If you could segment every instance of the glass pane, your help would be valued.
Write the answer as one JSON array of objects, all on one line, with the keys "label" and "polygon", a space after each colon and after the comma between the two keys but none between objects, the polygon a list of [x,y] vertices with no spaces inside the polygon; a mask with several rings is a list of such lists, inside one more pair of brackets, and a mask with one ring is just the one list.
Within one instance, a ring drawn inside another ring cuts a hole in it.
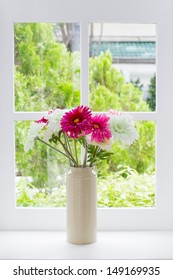
[{"label": "glass pane", "polygon": [[46,111],[52,108],[69,108],[79,105],[80,101],[80,27],[79,23],[14,23],[14,40],[15,44],[14,55],[15,72],[14,76],[15,92],[15,111]]},{"label": "glass pane", "polygon": [[[135,124],[139,134],[139,140],[128,148],[118,143],[114,143],[113,150],[113,155],[106,160],[101,162],[97,162],[96,169],[98,176],[98,207],[154,207],[155,203],[155,132],[156,126],[155,122],[149,121],[137,121]],[[19,207],[65,207],[66,203],[65,182],[65,174],[69,168],[68,162],[65,158],[43,144],[37,141],[31,151],[24,154],[24,145],[26,141],[28,130],[30,125],[30,121],[18,121],[15,123],[16,137],[16,204]],[[81,155],[81,152],[78,148],[78,159]],[[56,148],[60,148],[58,145]]]},{"label": "glass pane", "polygon": [[127,149],[117,142],[114,143],[113,148],[114,155],[110,157],[109,161],[97,165],[98,181],[98,207],[154,207],[155,203],[155,165],[156,161],[155,157],[156,137],[155,139],[156,124],[152,121],[136,121],[136,127],[139,134],[139,139]]},{"label": "glass pane", "polygon": [[16,184],[16,205],[20,207],[61,207],[65,205],[66,198],[64,180],[65,182],[65,174],[68,169],[68,163],[64,157],[60,155],[50,148],[43,144],[37,141],[35,143],[34,148],[23,156],[24,150],[24,144],[26,143],[27,135],[31,122],[29,121],[18,121],[15,123],[16,139],[16,176],[15,180]]},{"label": "glass pane", "polygon": [[90,59],[89,63],[90,69],[90,105],[93,111],[106,111],[111,108],[123,111],[136,111],[140,112],[155,111],[156,103],[156,28],[155,24],[128,24],[106,23],[90,23],[89,40],[89,51]]}]

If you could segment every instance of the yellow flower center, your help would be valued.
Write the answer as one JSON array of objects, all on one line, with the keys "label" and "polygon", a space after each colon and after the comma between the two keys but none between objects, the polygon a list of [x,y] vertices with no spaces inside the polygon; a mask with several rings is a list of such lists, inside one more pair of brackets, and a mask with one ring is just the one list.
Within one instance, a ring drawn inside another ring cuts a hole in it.
[{"label": "yellow flower center", "polygon": [[100,128],[98,124],[94,124],[94,128]]},{"label": "yellow flower center", "polygon": [[75,118],[77,119],[74,119],[74,123],[78,123],[80,121],[79,118]]}]

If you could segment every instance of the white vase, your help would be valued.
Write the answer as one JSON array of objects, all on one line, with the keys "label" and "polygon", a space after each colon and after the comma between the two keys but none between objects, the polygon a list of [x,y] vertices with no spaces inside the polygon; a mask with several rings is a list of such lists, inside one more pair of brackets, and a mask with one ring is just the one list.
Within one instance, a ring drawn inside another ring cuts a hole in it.
[{"label": "white vase", "polygon": [[78,244],[87,244],[96,242],[96,223],[97,201],[96,176],[95,173],[91,167],[79,168],[72,167],[70,171],[66,176],[66,182],[67,204],[67,241],[71,243]]}]

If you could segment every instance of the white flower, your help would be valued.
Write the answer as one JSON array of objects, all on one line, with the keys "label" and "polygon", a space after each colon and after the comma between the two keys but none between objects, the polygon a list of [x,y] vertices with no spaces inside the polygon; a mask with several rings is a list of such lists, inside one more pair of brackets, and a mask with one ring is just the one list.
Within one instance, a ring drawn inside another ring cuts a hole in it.
[{"label": "white flower", "polygon": [[112,147],[113,140],[112,138],[103,140],[103,142],[99,142],[91,141],[91,135],[87,135],[86,138],[87,143],[90,145],[98,146],[99,147],[103,150],[110,150]]},{"label": "white flower", "polygon": [[27,141],[24,147],[25,152],[27,152],[33,147],[35,138],[37,137],[39,133],[43,128],[45,125],[45,123],[41,122],[43,123],[32,123],[30,129],[28,133]]},{"label": "white flower", "polygon": [[44,132],[43,138],[46,142],[50,140],[53,134],[55,134],[55,135],[59,132],[61,128],[60,121],[62,117],[63,113],[64,115],[65,110],[57,109],[55,109],[55,110],[46,116],[46,117],[48,120],[47,128]]},{"label": "white flower", "polygon": [[126,114],[119,113],[115,114],[111,114],[111,113],[109,114],[110,120],[109,120],[111,132],[114,140],[119,140],[122,144],[127,145],[131,145],[134,141],[138,139],[138,134],[134,126],[133,119],[132,121],[131,117]]}]

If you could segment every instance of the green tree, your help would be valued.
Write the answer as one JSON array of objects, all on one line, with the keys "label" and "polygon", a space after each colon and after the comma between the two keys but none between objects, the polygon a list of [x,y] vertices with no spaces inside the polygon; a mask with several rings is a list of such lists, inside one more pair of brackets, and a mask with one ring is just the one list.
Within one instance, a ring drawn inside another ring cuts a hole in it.
[{"label": "green tree", "polygon": [[130,81],[133,85],[134,83],[134,87],[135,86],[141,90],[143,89],[143,85],[140,80],[140,78],[138,78],[135,80],[131,79]]},{"label": "green tree", "polygon": [[121,72],[116,69],[112,64],[112,59],[111,55],[109,51],[105,53],[101,53],[98,57],[90,58],[90,105],[92,110],[97,111],[106,111],[110,109],[110,108],[122,111],[150,111],[149,107],[145,100],[143,100],[142,96],[143,94],[141,90],[132,83],[126,83],[124,78]]},{"label": "green tree", "polygon": [[156,107],[156,76],[154,75],[151,79],[150,81],[149,88],[148,92],[149,96],[147,99],[147,103],[148,103],[151,110],[151,111],[155,111]]},{"label": "green tree", "polygon": [[52,24],[36,23],[24,23],[20,24],[18,22],[15,26],[15,103],[16,111],[40,111],[47,110],[51,108],[69,108],[72,106],[77,106],[80,101],[80,80],[79,53],[77,52],[72,53],[68,51],[64,44],[57,42],[54,33],[54,27]]}]

